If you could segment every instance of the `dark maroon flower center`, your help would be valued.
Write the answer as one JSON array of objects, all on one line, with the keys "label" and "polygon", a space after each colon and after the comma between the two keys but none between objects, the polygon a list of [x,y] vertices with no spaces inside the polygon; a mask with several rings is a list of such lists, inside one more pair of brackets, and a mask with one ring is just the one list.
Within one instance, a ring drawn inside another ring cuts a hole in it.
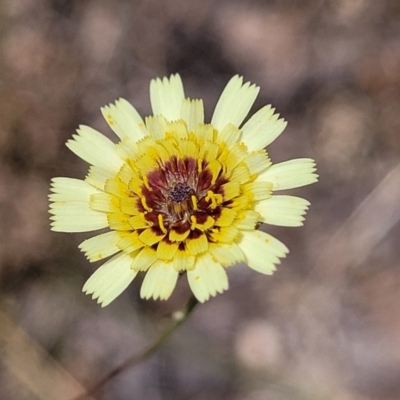
[{"label": "dark maroon flower center", "polygon": [[192,190],[188,184],[179,182],[174,186],[173,186],[168,195],[168,199],[174,203],[179,203],[177,204],[184,202],[188,200],[192,192]]},{"label": "dark maroon flower center", "polygon": [[[145,218],[153,223],[153,229],[160,229],[175,230],[179,232],[191,231],[190,236],[201,234],[191,227],[193,222],[193,216],[197,224],[202,224],[207,220],[207,216],[211,216],[214,220],[219,218],[223,204],[216,205],[212,200],[212,195],[217,195],[221,197],[224,193],[222,185],[228,181],[221,173],[215,178],[204,160],[201,164],[192,158],[181,159],[174,157],[146,175],[148,184],[142,186],[142,195],[145,200],[146,208],[139,204],[139,208],[144,212]],[[163,227],[159,226],[160,218],[161,214]]]}]

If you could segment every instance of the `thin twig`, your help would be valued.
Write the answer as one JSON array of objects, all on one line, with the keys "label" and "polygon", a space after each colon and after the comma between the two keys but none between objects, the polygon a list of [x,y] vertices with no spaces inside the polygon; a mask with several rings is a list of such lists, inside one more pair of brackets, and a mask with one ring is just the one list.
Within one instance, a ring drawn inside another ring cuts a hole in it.
[{"label": "thin twig", "polygon": [[198,303],[197,299],[193,296],[189,300],[185,310],[181,316],[175,320],[173,324],[167,329],[153,342],[149,346],[145,348],[138,354],[133,356],[111,371],[103,378],[86,391],[86,393],[75,398],[72,400],[83,400],[94,395],[106,384],[116,376],[126,370],[135,366],[152,355],[158,348],[162,346],[172,333],[181,325],[185,322]]}]

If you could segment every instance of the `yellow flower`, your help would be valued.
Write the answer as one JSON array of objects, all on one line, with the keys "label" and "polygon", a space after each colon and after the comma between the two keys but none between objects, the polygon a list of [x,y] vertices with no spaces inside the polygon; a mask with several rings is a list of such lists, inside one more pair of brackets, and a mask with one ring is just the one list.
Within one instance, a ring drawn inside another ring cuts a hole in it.
[{"label": "yellow flower", "polygon": [[180,76],[173,75],[169,78],[151,80],[150,97],[153,114],[143,120],[133,106],[122,98],[102,109],[103,116],[120,141],[116,144],[89,126],[80,126],[73,138],[67,142],[67,147],[91,166],[85,180],[69,178],[53,178],[51,187],[50,206],[52,230],[64,232],[83,232],[108,228],[107,232],[85,240],[79,247],[91,262],[111,257],[88,280],[82,289],[105,307],[122,293],[140,271],[146,271],[140,294],[142,298],[168,299],[173,291],[179,275],[185,272],[191,289],[201,303],[229,288],[225,268],[243,261],[251,268],[264,274],[272,274],[280,260],[288,251],[287,247],[275,238],[257,229],[261,223],[285,226],[301,226],[309,203],[306,199],[285,195],[274,195],[277,191],[299,187],[317,181],[313,159],[296,159],[276,164],[272,164],[264,148],[279,136],[287,124],[270,106],[263,107],[242,125],[257,96],[259,88],[243,81],[239,76],[233,77],[226,86],[217,104],[210,125],[204,122],[203,101],[186,98]]}]

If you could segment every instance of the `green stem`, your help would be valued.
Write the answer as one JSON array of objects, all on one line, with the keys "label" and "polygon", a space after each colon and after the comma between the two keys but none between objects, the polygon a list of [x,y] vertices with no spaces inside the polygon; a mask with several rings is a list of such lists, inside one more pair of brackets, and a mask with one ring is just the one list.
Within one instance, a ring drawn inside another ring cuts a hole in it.
[{"label": "green stem", "polygon": [[148,346],[142,350],[139,354],[135,355],[128,359],[122,364],[111,371],[103,378],[89,389],[87,389],[86,393],[75,398],[72,400],[82,400],[90,398],[94,395],[107,383],[122,372],[137,365],[141,362],[149,357],[159,348],[160,348],[173,332],[181,325],[185,322],[198,303],[197,299],[193,295],[189,300],[183,313],[180,317],[176,319],[172,325],[167,329],[153,342]]}]

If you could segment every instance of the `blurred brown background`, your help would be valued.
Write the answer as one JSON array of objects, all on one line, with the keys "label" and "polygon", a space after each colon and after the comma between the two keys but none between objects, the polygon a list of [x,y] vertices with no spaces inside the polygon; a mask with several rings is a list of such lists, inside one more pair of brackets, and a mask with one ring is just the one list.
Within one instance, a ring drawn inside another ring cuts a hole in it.
[{"label": "blurred brown background", "polygon": [[3,0],[0,4],[0,394],[1,400],[70,400],[144,346],[168,325],[168,315],[183,306],[189,293],[184,279],[168,303],[140,301],[140,279],[105,310],[81,293],[82,284],[97,266],[89,264],[76,246],[91,234],[50,233],[47,210],[48,181],[54,176],[84,177],[88,167],[63,145],[80,123],[90,125],[113,137],[98,109],[119,97],[127,97],[144,116],[150,113],[148,85],[151,78],[178,71],[183,78],[187,95],[205,100],[208,119],[225,84],[236,72],[262,87],[253,111],[271,102],[289,122],[286,132],[269,148],[272,159],[277,162],[299,157],[315,157],[320,173],[320,183],[291,191],[313,202],[304,228],[265,228],[287,244],[291,251],[272,277],[262,276],[242,265],[229,269],[231,290],[198,307],[189,320],[154,357],[110,382],[96,399],[212,400],[395,400],[400,398],[400,119],[400,2],[396,0],[236,0],[170,0]]}]

